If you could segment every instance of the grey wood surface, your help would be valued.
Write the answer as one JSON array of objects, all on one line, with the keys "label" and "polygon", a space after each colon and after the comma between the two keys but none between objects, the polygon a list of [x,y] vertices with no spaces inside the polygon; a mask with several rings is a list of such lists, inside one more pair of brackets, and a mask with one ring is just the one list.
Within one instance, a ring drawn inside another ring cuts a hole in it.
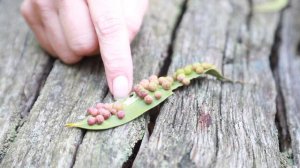
[{"label": "grey wood surface", "polygon": [[43,86],[43,82],[47,76],[53,61],[41,51],[29,30],[19,14],[19,5],[21,1],[13,1],[8,0],[4,1],[0,1],[0,78],[0,163],[11,143],[15,139],[19,129],[25,119],[35,100],[38,95],[39,89]]},{"label": "grey wood surface", "polygon": [[97,102],[112,102],[105,79],[103,66],[98,57],[88,58],[75,65],[66,65],[57,60],[52,59],[40,49],[33,36],[19,14],[19,6],[22,0],[0,0],[0,167],[149,167],[286,167],[299,165],[300,137],[299,129],[300,91],[299,73],[300,37],[300,21],[296,19],[300,17],[300,2],[293,0],[283,12],[265,13],[256,13],[251,10],[253,6],[267,1],[261,0],[209,0],[174,0],[170,1],[150,0],[150,7],[139,35],[132,44],[135,82],[152,74],[171,74],[179,67],[198,61],[206,61],[214,64],[229,78],[244,83],[223,83],[212,78],[195,80],[188,88],[178,90],[161,106],[125,125],[105,131],[86,131],[64,127],[65,123],[80,120],[85,114],[86,108]]},{"label": "grey wood surface", "polygon": [[275,31],[278,24],[279,17],[278,13],[272,14],[260,14],[250,13],[248,2],[239,0],[231,1],[221,1],[213,0],[209,2],[198,0],[190,0],[179,29],[178,36],[175,42],[175,48],[169,72],[174,72],[175,69],[195,61],[205,61],[213,63],[230,79],[243,81],[245,84],[222,83],[215,80],[201,80],[193,82],[192,86],[186,89],[177,91],[173,97],[169,98],[162,108],[156,122],[155,128],[150,138],[144,137],[141,147],[134,162],[134,167],[280,167],[280,153],[278,145],[277,129],[274,123],[275,119],[276,107],[275,103],[276,89],[269,63],[269,57],[273,42]]},{"label": "grey wood surface", "polygon": [[283,17],[281,31],[279,37],[281,41],[278,54],[278,65],[276,70],[278,73],[279,80],[278,83],[280,86],[280,91],[282,95],[282,101],[283,111],[286,115],[288,125],[288,129],[291,136],[292,154],[293,154],[294,164],[300,166],[300,80],[299,76],[300,72],[300,20],[298,19],[300,15],[300,2],[296,0],[292,0],[289,7],[283,13]]},{"label": "grey wood surface", "polygon": [[[108,90],[105,80],[102,65],[99,64],[98,58],[92,58],[73,66],[64,65],[60,61],[56,61],[38,98],[30,112],[28,120],[20,130],[18,137],[11,146],[9,150],[2,161],[1,166],[6,167],[70,167],[74,165],[80,167],[86,166],[95,167],[119,167],[126,162],[132,152],[134,146],[137,141],[142,139],[147,124],[143,117],[122,127],[116,129],[100,132],[88,132],[86,135],[82,130],[66,128],[63,126],[68,122],[79,120],[77,116],[81,116],[85,114],[85,110],[94,103],[102,100],[107,94]],[[135,79],[140,80],[154,73],[158,73],[168,55],[168,49],[171,42],[172,31],[175,26],[177,18],[180,14],[181,4],[184,1],[163,1],[153,0],[151,3],[151,8],[146,17],[144,25],[140,35],[133,46],[133,54],[135,66]],[[165,14],[160,12],[165,10]],[[76,158],[77,149],[79,151]],[[110,140],[114,137],[115,141]]]}]

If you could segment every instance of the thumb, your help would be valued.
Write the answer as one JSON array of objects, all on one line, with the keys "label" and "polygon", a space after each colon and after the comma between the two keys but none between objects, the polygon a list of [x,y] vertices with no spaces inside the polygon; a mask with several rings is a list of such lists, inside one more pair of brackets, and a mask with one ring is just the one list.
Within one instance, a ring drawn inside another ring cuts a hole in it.
[{"label": "thumb", "polygon": [[123,16],[122,8],[120,0],[88,0],[88,4],[90,11],[91,17],[98,37],[100,48],[101,55],[105,68],[106,75],[109,87],[115,98],[123,98],[127,97],[131,89],[133,77],[132,76],[133,71],[129,37],[128,38],[128,33],[125,20]]}]

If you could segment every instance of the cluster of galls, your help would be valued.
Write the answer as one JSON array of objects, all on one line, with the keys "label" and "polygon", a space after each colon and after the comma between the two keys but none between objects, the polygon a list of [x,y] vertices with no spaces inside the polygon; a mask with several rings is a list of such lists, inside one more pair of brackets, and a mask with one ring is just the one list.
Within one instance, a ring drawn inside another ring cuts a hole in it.
[{"label": "cluster of galls", "polygon": [[177,70],[175,74],[173,76],[174,79],[186,86],[190,84],[190,79],[185,76],[188,76],[194,72],[196,72],[198,74],[202,74],[207,70],[215,67],[214,66],[214,65],[207,63],[195,63],[191,65],[188,65],[185,67]]},{"label": "cluster of galls", "polygon": [[123,104],[118,102],[114,103],[97,103],[95,107],[90,107],[87,111],[88,114],[91,115],[88,119],[87,121],[89,125],[101,124],[106,120],[112,116],[110,115],[116,115],[119,119],[123,119],[125,117],[125,113],[123,110]]},{"label": "cluster of galls", "polygon": [[[155,97],[155,99],[159,100],[162,96],[162,93],[159,91],[158,90],[159,87],[161,87],[166,90],[172,89],[171,88],[172,83],[173,85],[174,80],[170,77],[162,77],[158,78],[156,75],[152,75],[147,79],[143,79],[140,83],[135,86],[134,86],[133,90],[136,94],[136,95],[142,99],[143,99],[146,104],[151,104]],[[154,98],[150,95],[149,96],[149,92],[154,92]]]},{"label": "cluster of galls", "polygon": [[[155,99],[159,100],[162,96],[161,92],[157,91],[159,87],[163,88],[165,90],[170,90],[172,85],[176,80],[186,86],[190,84],[190,79],[186,77],[188,76],[194,72],[198,74],[202,74],[207,70],[215,67],[211,64],[205,63],[194,63],[193,65],[189,65],[183,68],[177,70],[173,77],[168,76],[166,77],[159,77],[159,78],[155,75],[150,76],[148,79],[143,79],[140,83],[135,86],[134,86],[133,90],[136,94],[136,95],[142,99],[143,99],[146,104],[151,104],[155,98]],[[154,92],[154,98],[153,97],[148,93],[153,92]]]}]

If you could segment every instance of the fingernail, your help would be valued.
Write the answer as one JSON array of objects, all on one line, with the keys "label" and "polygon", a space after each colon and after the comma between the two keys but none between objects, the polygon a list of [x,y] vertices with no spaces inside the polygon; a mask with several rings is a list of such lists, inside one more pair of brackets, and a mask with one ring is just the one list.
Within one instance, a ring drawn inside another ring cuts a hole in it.
[{"label": "fingernail", "polygon": [[123,99],[127,97],[128,97],[129,92],[128,85],[129,87],[128,80],[125,76],[116,76],[118,77],[114,78],[113,83],[113,90],[114,98],[117,99]]}]

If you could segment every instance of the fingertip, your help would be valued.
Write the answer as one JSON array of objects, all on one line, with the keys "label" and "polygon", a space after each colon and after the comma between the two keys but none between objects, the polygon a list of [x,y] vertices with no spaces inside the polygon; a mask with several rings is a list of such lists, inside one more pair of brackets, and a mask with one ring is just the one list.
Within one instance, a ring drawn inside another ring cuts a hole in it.
[{"label": "fingertip", "polygon": [[109,88],[115,99],[123,99],[128,97],[132,89],[133,79],[132,68],[131,64],[129,67],[129,65],[125,68],[120,67],[119,69],[115,69],[112,71],[111,67],[106,68],[106,74],[109,87]]},{"label": "fingertip", "polygon": [[130,91],[129,88],[129,81],[128,77],[124,76],[125,75],[122,75],[115,77],[112,82],[112,91],[115,99],[123,99],[127,97],[128,97]]}]

